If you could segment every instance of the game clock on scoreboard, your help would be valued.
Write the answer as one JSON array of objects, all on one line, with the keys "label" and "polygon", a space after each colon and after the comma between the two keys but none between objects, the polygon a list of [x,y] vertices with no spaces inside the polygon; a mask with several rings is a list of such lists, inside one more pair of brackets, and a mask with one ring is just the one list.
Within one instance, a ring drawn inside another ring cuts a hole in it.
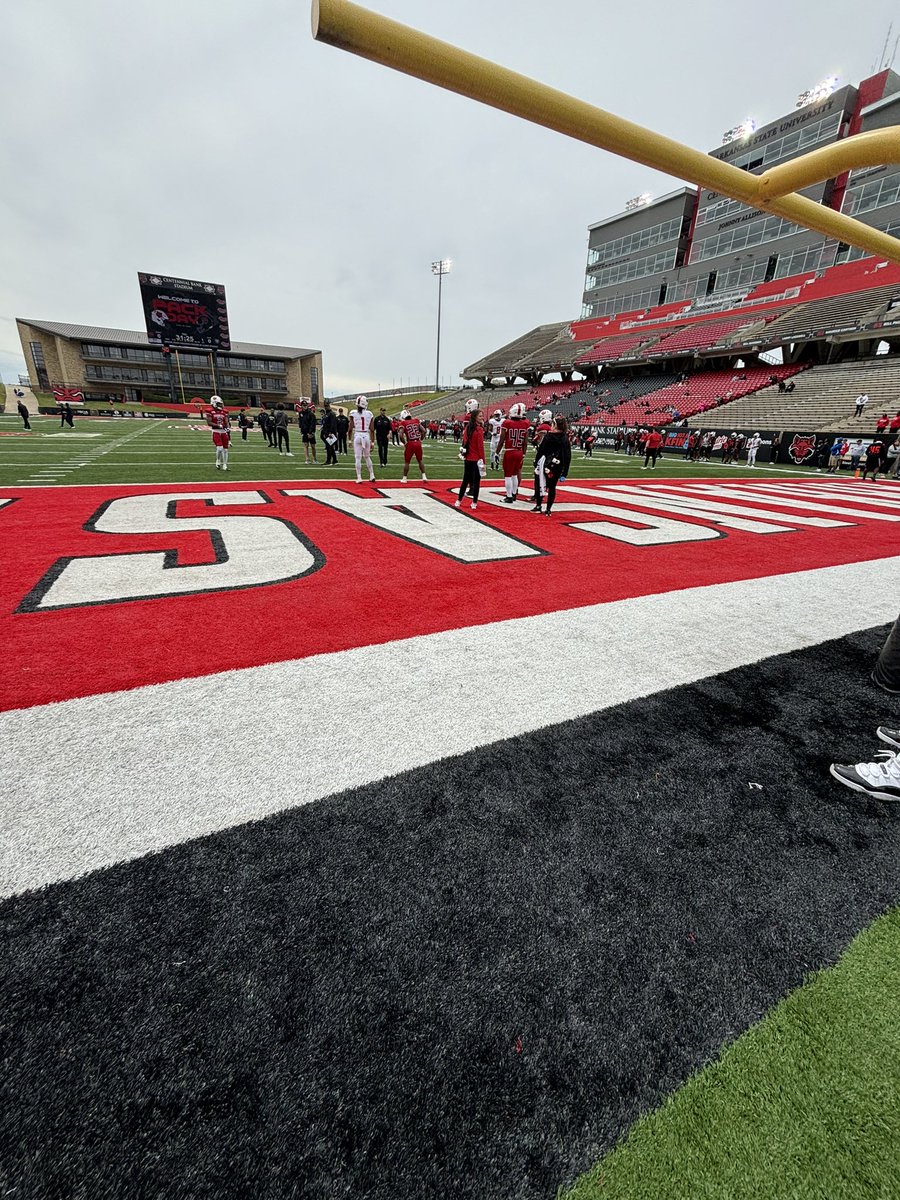
[{"label": "game clock on scoreboard", "polygon": [[139,273],[139,279],[148,340],[151,345],[180,346],[211,350],[231,350],[224,284],[220,285],[170,277]]}]

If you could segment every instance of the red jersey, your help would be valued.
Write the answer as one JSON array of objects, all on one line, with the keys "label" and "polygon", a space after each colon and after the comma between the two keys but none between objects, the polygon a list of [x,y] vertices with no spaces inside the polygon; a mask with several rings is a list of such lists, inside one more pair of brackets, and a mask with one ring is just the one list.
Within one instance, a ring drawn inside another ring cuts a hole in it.
[{"label": "red jersey", "polygon": [[534,432],[534,441],[535,445],[539,444],[545,434],[551,431],[552,425],[543,421],[536,428]]},{"label": "red jersey", "polygon": [[881,432],[887,429],[888,425],[888,419],[885,415],[876,421],[876,431]]},{"label": "red jersey", "polygon": [[530,424],[525,418],[506,418],[501,425],[501,446],[509,450],[520,451],[524,453],[530,430]]},{"label": "red jersey", "polygon": [[424,431],[420,422],[415,418],[399,421],[399,428],[402,432],[406,442],[421,441],[424,435]]},{"label": "red jersey", "polygon": [[223,410],[219,410],[213,409],[207,416],[207,420],[209,425],[213,431],[226,431],[230,428],[228,414]]},{"label": "red jersey", "polygon": [[663,442],[663,438],[661,434],[655,431],[649,434],[646,440],[646,445],[647,449],[658,449]]},{"label": "red jersey", "polygon": [[891,432],[900,430],[900,414],[898,414],[890,421],[890,428]]}]

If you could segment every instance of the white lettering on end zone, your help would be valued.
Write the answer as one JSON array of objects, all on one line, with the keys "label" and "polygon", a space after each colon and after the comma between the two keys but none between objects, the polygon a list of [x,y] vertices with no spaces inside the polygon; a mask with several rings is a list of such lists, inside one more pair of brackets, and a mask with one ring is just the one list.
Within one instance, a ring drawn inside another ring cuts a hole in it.
[{"label": "white lettering on end zone", "polygon": [[266,505],[263,494],[249,491],[211,492],[203,493],[169,493],[128,497],[113,500],[99,510],[85,528],[98,533],[136,535],[199,532],[208,534],[214,551],[213,563],[180,565],[176,550],[143,552],[60,559],[20,607],[20,612],[268,585],[303,576],[322,564],[321,556],[282,518],[262,514],[250,516],[213,514],[188,518],[177,516],[176,507],[179,501],[201,502],[210,505]]},{"label": "white lettering on end zone", "polygon": [[285,490],[283,494],[293,497],[304,497],[329,506],[370,525],[464,563],[488,562],[541,556],[541,551],[476,520],[420,489],[381,487],[379,498],[361,497],[341,490],[295,489]]}]

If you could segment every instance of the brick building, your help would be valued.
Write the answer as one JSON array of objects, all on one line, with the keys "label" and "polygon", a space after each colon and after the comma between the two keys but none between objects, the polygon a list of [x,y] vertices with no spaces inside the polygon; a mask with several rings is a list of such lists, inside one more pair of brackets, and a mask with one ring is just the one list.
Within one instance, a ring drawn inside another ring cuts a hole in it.
[{"label": "brick building", "polygon": [[150,347],[145,333],[19,318],[17,325],[32,388],[40,392],[50,392],[55,385],[82,389],[87,403],[99,401],[186,398],[218,392],[228,404],[257,405],[263,401],[294,400],[305,395],[319,403],[323,396],[322,352],[305,348],[234,342],[230,352],[174,351],[168,354],[158,347]]}]

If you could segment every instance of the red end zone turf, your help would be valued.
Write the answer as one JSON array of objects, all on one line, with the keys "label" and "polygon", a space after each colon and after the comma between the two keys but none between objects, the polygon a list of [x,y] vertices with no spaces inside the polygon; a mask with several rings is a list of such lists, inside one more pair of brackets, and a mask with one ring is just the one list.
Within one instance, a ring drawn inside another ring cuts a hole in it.
[{"label": "red end zone turf", "polygon": [[421,486],[283,483],[4,489],[0,496],[4,552],[2,627],[5,667],[0,685],[0,710],[350,648],[448,629],[655,593],[896,555],[900,490],[884,485],[702,480],[682,483],[575,481],[561,489],[552,519],[529,512],[528,502],[506,507],[493,483],[475,512],[453,509],[453,484],[436,482]]}]

